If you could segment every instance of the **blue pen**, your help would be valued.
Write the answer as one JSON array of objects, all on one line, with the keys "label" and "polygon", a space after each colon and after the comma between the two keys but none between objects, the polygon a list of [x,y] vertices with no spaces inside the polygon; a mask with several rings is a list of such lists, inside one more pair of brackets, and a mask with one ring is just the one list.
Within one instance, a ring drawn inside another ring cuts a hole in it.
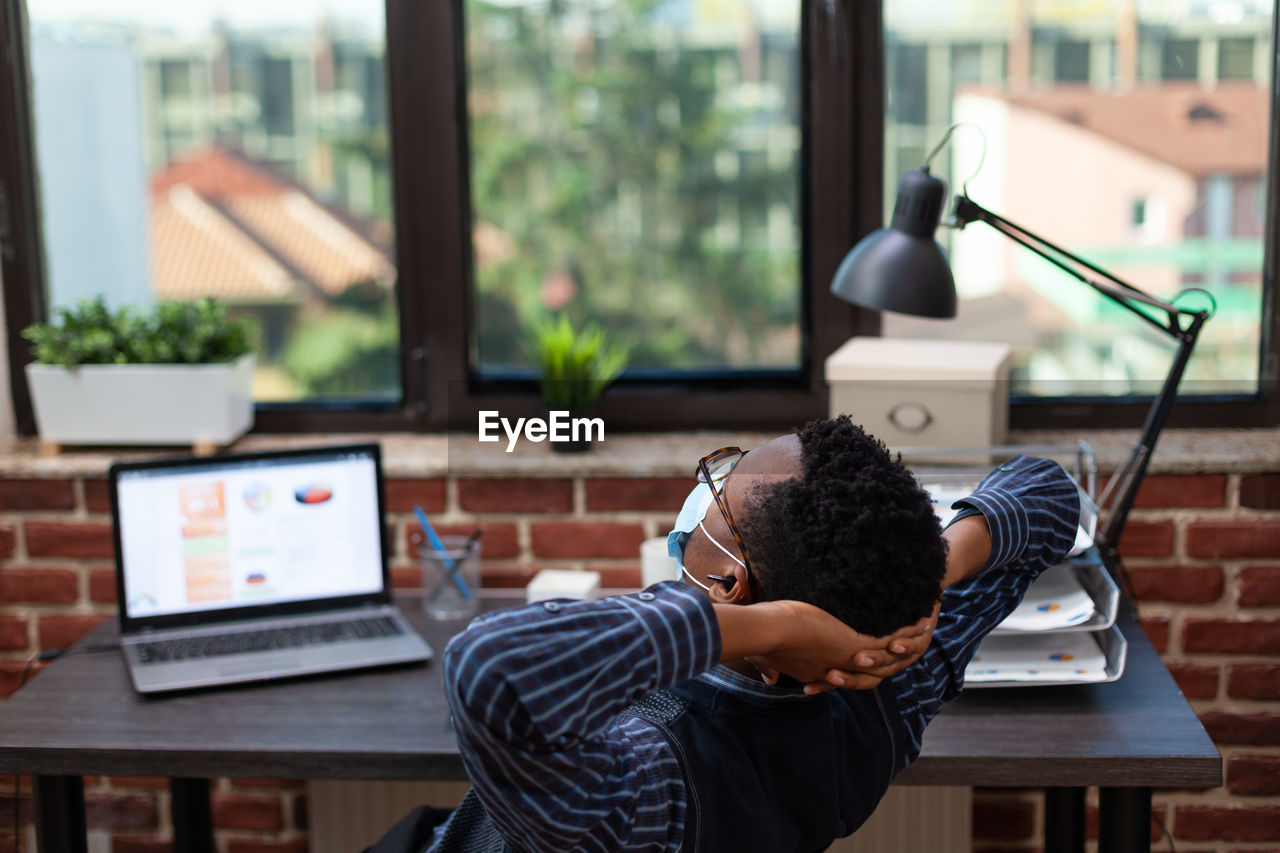
[{"label": "blue pen", "polygon": [[413,511],[428,541],[434,550],[438,552],[448,575],[464,599],[471,600],[474,596],[465,581],[458,572],[459,567],[454,563],[453,559],[447,556],[447,550],[425,513],[420,507],[414,506]]}]

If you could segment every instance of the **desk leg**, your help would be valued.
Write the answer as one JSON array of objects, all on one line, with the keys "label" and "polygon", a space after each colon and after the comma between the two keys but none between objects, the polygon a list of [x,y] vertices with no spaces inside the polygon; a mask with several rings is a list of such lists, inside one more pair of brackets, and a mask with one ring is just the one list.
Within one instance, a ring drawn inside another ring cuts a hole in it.
[{"label": "desk leg", "polygon": [[34,776],[33,783],[37,848],[40,853],[87,853],[87,842],[82,776]]},{"label": "desk leg", "polygon": [[170,782],[172,805],[172,819],[174,831],[174,849],[186,853],[211,853],[215,852],[208,779],[172,778]]},{"label": "desk leg", "polygon": [[1151,853],[1151,788],[1142,787],[1122,788],[1105,788],[1100,788],[1099,807],[1099,853]]},{"label": "desk leg", "polygon": [[1085,807],[1085,789],[1077,787],[1055,787],[1045,789],[1044,853],[1084,853],[1086,812]]}]

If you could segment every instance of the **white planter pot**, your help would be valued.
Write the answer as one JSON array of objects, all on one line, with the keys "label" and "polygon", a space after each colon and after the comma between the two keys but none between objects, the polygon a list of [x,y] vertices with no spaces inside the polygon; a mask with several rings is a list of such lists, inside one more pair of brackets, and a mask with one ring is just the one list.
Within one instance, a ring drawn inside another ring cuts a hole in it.
[{"label": "white planter pot", "polygon": [[252,377],[257,358],[251,353],[231,363],[191,365],[164,364],[146,365],[85,365],[72,370],[57,365],[29,364],[25,368],[40,436],[44,441],[67,444],[230,444],[253,425]]}]

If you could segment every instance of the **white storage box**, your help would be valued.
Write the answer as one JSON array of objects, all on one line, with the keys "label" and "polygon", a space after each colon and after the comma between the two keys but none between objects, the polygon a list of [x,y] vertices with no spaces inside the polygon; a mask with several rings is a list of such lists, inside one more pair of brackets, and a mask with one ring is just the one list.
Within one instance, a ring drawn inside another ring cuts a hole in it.
[{"label": "white storage box", "polygon": [[986,447],[1003,443],[1007,432],[1008,383],[1011,349],[1008,344],[853,337],[825,360],[825,375],[830,391],[830,415],[847,414],[890,447]]}]

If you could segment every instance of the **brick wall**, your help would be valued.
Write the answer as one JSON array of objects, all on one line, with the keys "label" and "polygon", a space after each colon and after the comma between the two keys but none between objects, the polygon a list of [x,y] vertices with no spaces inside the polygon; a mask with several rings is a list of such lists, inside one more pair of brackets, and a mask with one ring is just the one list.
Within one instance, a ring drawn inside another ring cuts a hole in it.
[{"label": "brick wall", "polygon": [[[1156,809],[1182,852],[1280,850],[1280,474],[1151,475],[1145,483],[1123,544],[1149,634],[1225,756],[1226,785],[1216,790],[1157,792]],[[665,531],[691,484],[687,477],[388,479],[394,584],[415,587],[420,575],[413,562],[422,536],[410,513],[415,504],[425,508],[442,533],[470,533],[478,522],[485,525],[484,584],[518,588],[544,566],[600,570],[606,587],[639,586],[639,542]],[[101,479],[0,480],[0,697],[16,690],[28,659],[40,649],[69,645],[114,611],[114,569],[105,483]],[[306,849],[306,802],[302,782],[224,778],[215,782],[214,820],[224,853],[298,853]],[[111,835],[113,853],[167,851],[168,795],[162,779],[90,776],[86,786],[91,830]],[[1013,789],[978,789],[974,804],[975,850],[1035,850],[1043,818],[1040,797]],[[0,853],[12,850],[13,778],[0,776]],[[17,805],[24,819],[30,805],[25,783]]]}]

